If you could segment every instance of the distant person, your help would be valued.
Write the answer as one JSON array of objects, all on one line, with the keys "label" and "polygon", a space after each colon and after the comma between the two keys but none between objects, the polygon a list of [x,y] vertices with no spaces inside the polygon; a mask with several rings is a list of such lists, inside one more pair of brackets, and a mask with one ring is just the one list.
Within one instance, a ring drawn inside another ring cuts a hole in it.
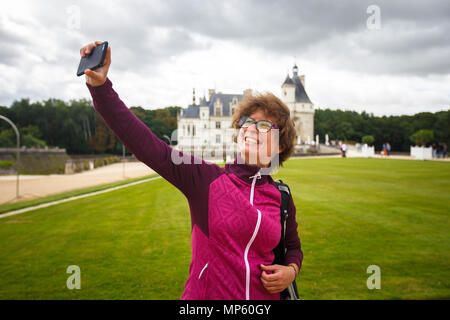
[{"label": "distant person", "polygon": [[441,142],[440,144],[439,142],[439,157],[442,158],[446,158],[447,152],[447,146],[445,142]]},{"label": "distant person", "polygon": [[389,142],[386,143],[386,148],[387,156],[390,156],[391,148],[391,146]]},{"label": "distant person", "polygon": [[344,142],[341,147],[342,155],[343,158],[347,157],[346,156],[347,146]]},{"label": "distant person", "polygon": [[[94,107],[115,134],[136,157],[181,191],[186,197],[190,208],[192,257],[187,281],[181,299],[256,300],[279,300],[281,292],[295,280],[302,265],[303,255],[297,229],[296,208],[290,196],[285,238],[287,250],[283,264],[274,264],[274,250],[281,240],[280,211],[280,192],[270,174],[260,174],[263,169],[270,168],[273,160],[278,156],[280,165],[290,157],[294,150],[296,132],[289,108],[273,94],[249,96],[240,104],[233,116],[232,124],[238,131],[238,154],[233,163],[222,167],[176,150],[160,139],[141,121],[130,110],[119,97],[107,75],[111,60],[111,47],[108,47],[103,66],[95,71],[85,70],[86,84],[93,99]],[[98,41],[81,48],[80,53],[82,57],[90,53],[94,47],[102,43]],[[174,157],[187,160],[177,164],[173,162]],[[171,261],[166,261],[166,265],[170,267]],[[174,281],[168,277],[167,282]]]},{"label": "distant person", "polygon": [[386,145],[387,144],[383,143],[381,153],[381,155],[386,156]]},{"label": "distant person", "polygon": [[435,142],[433,142],[431,146],[432,148],[432,158],[436,159],[437,157],[437,146]]},{"label": "distant person", "polygon": [[442,146],[441,142],[439,142],[436,147],[436,150],[437,158],[441,158],[442,154]]}]

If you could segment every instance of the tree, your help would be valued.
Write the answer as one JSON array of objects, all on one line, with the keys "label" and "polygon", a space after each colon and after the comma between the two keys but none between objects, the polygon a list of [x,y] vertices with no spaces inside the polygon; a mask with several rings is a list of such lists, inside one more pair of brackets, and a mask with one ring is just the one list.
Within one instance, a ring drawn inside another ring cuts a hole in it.
[{"label": "tree", "polygon": [[416,132],[412,135],[410,136],[410,140],[416,145],[420,145],[424,146],[434,140],[434,135],[432,130],[423,129]]},{"label": "tree", "polygon": [[22,137],[21,145],[28,147],[26,148],[39,147],[45,147],[46,145],[45,141],[39,139],[32,135],[28,134],[27,134]]},{"label": "tree", "polygon": [[362,143],[364,143],[370,146],[374,143],[375,139],[372,135],[366,135],[362,137]]},{"label": "tree", "polygon": [[96,123],[95,134],[89,138],[89,145],[91,150],[95,152],[103,153],[107,151],[111,151],[116,149],[116,142],[117,138],[111,130],[106,124],[101,116],[97,115],[96,119]]},{"label": "tree", "polygon": [[5,129],[0,131],[0,147],[3,148],[11,148],[16,147],[17,143],[16,142],[16,135],[13,129]]}]

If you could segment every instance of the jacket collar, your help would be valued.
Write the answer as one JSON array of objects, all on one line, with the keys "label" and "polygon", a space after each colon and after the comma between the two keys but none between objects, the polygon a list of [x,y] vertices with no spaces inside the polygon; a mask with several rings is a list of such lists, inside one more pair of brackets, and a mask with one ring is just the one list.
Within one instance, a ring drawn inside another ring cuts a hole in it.
[{"label": "jacket collar", "polygon": [[[254,176],[257,175],[261,168],[261,167],[246,164],[239,152],[238,152],[237,156],[232,164],[226,164],[225,169],[226,171],[235,175],[243,181],[249,184],[251,184]],[[261,174],[256,180],[256,185],[261,185],[267,182],[270,176]]]}]

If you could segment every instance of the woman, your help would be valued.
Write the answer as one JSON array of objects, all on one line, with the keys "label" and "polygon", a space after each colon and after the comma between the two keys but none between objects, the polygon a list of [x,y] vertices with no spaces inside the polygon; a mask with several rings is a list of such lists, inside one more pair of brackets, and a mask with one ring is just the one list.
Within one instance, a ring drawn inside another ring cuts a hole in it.
[{"label": "woman", "polygon": [[[295,207],[291,196],[289,208],[286,235],[287,252],[284,265],[273,264],[274,258],[273,250],[279,242],[281,233],[280,214],[281,196],[270,175],[261,175],[261,170],[269,167],[277,155],[280,164],[292,154],[295,131],[288,109],[279,99],[270,94],[248,98],[235,113],[233,120],[234,127],[239,128],[238,142],[240,151],[233,164],[226,164],[224,168],[190,156],[180,164],[175,164],[172,158],[187,158],[155,136],[125,105],[113,89],[107,74],[111,61],[111,48],[108,47],[103,67],[96,70],[85,70],[87,84],[93,99],[94,107],[114,133],[135,156],[179,189],[187,198],[190,207],[192,227],[191,239],[192,247],[192,259],[182,299],[280,299],[280,293],[297,277],[303,257],[295,217]],[[79,50],[82,57],[90,53],[95,46],[102,42],[96,41]],[[278,144],[277,132],[281,140]]]}]

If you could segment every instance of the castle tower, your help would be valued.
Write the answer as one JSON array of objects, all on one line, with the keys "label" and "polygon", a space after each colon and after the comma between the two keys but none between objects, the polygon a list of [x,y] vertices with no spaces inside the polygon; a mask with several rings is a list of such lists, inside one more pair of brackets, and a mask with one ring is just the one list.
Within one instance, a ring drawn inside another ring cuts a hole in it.
[{"label": "castle tower", "polygon": [[303,75],[299,76],[298,71],[298,66],[295,64],[292,70],[293,76],[291,79],[289,73],[281,86],[282,90],[281,100],[288,106],[291,112],[291,117],[293,118],[297,132],[296,143],[304,143],[308,141],[308,137],[314,137],[314,109],[313,104],[310,100],[305,90],[305,76]]}]

